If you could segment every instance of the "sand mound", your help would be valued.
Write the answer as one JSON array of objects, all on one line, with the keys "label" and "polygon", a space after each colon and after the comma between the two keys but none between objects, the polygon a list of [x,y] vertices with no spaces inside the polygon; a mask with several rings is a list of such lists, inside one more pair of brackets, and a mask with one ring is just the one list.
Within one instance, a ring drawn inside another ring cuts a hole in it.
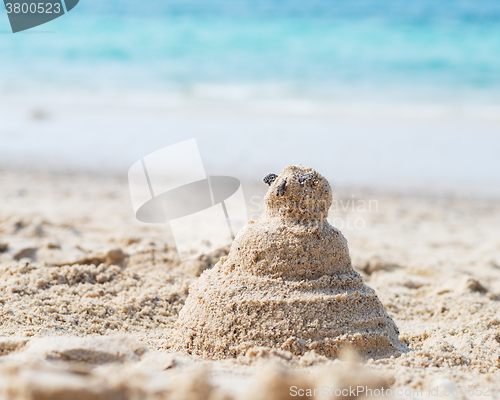
[{"label": "sand mound", "polygon": [[227,257],[223,257],[213,269],[207,270],[191,288],[189,296],[176,324],[175,343],[178,349],[212,358],[232,357],[246,353],[250,349],[257,346],[280,348],[298,356],[312,350],[319,354],[335,358],[344,347],[351,347],[364,356],[383,357],[406,352],[406,347],[398,341],[398,329],[373,290],[364,284],[362,278],[352,267],[346,240],[340,231],[332,227],[326,219],[332,200],[331,189],[326,179],[311,168],[300,166],[287,167],[279,176],[269,174],[264,180],[271,186],[265,198],[266,210],[259,220],[246,226],[236,238]]}]

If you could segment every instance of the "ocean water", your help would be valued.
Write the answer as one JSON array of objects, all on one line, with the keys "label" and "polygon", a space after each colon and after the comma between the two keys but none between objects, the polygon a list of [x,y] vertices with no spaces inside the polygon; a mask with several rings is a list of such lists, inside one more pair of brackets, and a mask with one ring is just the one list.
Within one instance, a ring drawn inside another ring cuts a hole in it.
[{"label": "ocean water", "polygon": [[0,13],[0,94],[37,90],[101,92],[106,91],[127,91],[167,94],[184,98],[217,99],[235,101],[258,99],[312,99],[329,102],[410,103],[450,103],[500,104],[500,2],[496,0],[417,0],[410,2],[395,0],[313,0],[309,1],[287,0],[155,0],[143,1],[121,0],[82,0],[76,8],[61,18],[23,33],[10,34],[6,12]]},{"label": "ocean water", "polygon": [[[127,168],[144,155],[182,140],[196,138],[208,172],[252,178],[281,170],[284,165],[300,163],[316,167],[334,182],[372,185],[384,182],[397,186],[481,185],[485,189],[500,191],[500,0],[491,0],[219,0],[80,0],[80,4],[67,15],[34,29],[12,35],[6,14],[0,9],[0,165],[38,166],[49,161],[61,170],[70,165],[102,171],[114,170],[126,177]],[[32,109],[48,113],[47,118],[32,118]]]}]

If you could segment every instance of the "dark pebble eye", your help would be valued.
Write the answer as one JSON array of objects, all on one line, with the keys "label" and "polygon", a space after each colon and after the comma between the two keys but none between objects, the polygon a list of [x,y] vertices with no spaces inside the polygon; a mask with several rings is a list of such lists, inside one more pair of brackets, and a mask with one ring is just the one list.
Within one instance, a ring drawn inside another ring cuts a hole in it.
[{"label": "dark pebble eye", "polygon": [[269,186],[276,180],[278,176],[276,174],[270,173],[263,178],[263,182],[269,185]]},{"label": "dark pebble eye", "polygon": [[301,183],[301,184],[314,177],[314,173],[310,173],[312,172],[304,174],[299,177],[299,183]]},{"label": "dark pebble eye", "polygon": [[285,194],[286,186],[286,180],[283,181],[283,182],[278,185],[276,194],[278,195],[276,196],[283,196]]}]

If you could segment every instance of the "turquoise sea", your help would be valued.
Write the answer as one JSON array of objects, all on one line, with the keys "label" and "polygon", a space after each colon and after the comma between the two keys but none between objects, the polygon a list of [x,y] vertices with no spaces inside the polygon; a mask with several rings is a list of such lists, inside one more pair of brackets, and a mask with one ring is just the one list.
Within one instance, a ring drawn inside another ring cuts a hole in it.
[{"label": "turquoise sea", "polygon": [[395,186],[438,187],[477,184],[488,190],[500,191],[500,0],[149,0],[82,0],[71,12],[47,24],[28,31],[12,34],[2,5],[0,11],[0,165],[31,166],[38,169],[48,161],[63,172],[69,165],[103,171],[114,169],[124,177],[130,165],[148,153],[180,141],[196,137],[208,173],[237,175],[254,179],[296,163],[314,166],[334,182],[374,185],[383,182]]},{"label": "turquoise sea", "polygon": [[23,33],[11,34],[4,6],[0,5],[0,94],[31,90],[81,90],[91,92],[122,90],[167,93],[190,97],[219,97],[234,100],[285,98],[307,98],[330,101],[406,102],[421,103],[462,102],[478,104],[500,103],[500,0],[415,0],[410,2],[398,0],[309,0],[151,0],[147,1],[115,0],[82,0],[76,8],[61,18]]}]

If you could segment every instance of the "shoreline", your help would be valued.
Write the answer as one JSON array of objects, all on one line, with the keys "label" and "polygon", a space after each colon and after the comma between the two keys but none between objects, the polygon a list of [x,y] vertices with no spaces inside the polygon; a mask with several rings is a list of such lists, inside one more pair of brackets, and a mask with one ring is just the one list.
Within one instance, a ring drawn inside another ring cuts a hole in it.
[{"label": "shoreline", "polygon": [[[500,197],[500,189],[491,186],[496,186],[496,182],[480,183],[468,183],[464,184],[444,182],[430,184],[419,182],[400,184],[392,182],[377,182],[367,183],[363,182],[349,183],[342,181],[337,181],[331,180],[334,199],[338,193],[337,202],[342,198],[360,195],[364,197],[372,195],[395,196],[403,198],[440,199],[455,198],[474,201],[497,201]],[[68,165],[52,164],[42,157],[35,162],[30,164],[19,160],[0,163],[0,176],[15,176],[21,178],[25,176],[29,179],[40,178],[44,179],[59,178],[64,180],[74,178],[93,179],[99,182],[112,182],[128,188],[128,171],[125,166],[121,167],[114,165],[91,168],[79,165]],[[262,198],[267,188],[260,179],[250,179],[243,176],[235,176],[242,182],[244,195],[247,202],[251,202],[252,197],[257,196]],[[229,175],[221,170],[220,175]]]}]

